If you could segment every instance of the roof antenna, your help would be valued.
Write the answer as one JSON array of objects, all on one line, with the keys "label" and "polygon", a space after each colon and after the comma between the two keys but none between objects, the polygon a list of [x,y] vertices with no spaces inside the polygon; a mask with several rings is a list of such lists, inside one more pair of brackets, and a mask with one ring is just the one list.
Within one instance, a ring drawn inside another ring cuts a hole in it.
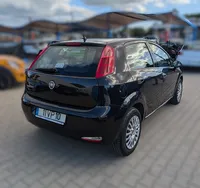
[{"label": "roof antenna", "polygon": [[87,39],[85,35],[83,33],[83,37],[82,38],[85,43]]}]

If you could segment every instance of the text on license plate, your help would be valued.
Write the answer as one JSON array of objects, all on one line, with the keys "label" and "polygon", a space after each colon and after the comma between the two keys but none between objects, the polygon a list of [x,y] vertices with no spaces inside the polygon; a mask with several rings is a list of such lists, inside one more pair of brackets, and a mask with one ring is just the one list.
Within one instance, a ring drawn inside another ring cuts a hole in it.
[{"label": "text on license plate", "polygon": [[64,114],[60,114],[62,113],[55,112],[48,110],[40,108],[36,108],[35,115],[36,117],[49,121],[59,124],[64,125],[64,124],[66,120],[66,115]]}]

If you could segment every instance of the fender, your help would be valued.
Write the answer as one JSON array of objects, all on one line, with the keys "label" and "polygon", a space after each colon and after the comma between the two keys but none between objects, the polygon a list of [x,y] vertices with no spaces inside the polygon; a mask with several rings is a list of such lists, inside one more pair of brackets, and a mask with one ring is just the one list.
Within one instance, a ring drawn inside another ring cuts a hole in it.
[{"label": "fender", "polygon": [[127,109],[127,111],[134,106],[139,103],[143,105],[144,109],[144,116],[146,111],[147,111],[146,99],[145,97],[141,92],[137,91],[130,94],[130,95],[125,98],[127,99],[125,99],[123,104],[121,105]]},{"label": "fender", "polygon": [[121,106],[119,111],[116,115],[116,119],[121,120],[122,120],[125,114],[134,106],[139,103],[140,104],[142,104],[144,109],[144,114],[143,116],[145,117],[147,110],[146,100],[144,95],[140,92],[138,91],[136,91],[132,93],[127,96],[124,100],[123,104]]},{"label": "fender", "polygon": [[118,132],[115,138],[116,139],[120,133],[123,128],[121,125],[122,125],[123,118],[128,111],[135,105],[138,104],[138,103],[143,105],[144,109],[144,113],[142,121],[146,115],[147,109],[146,101],[145,97],[141,92],[137,91],[130,93],[126,98],[125,98],[123,103],[120,108],[118,113],[116,114],[115,119],[117,121],[119,121],[120,127]]}]

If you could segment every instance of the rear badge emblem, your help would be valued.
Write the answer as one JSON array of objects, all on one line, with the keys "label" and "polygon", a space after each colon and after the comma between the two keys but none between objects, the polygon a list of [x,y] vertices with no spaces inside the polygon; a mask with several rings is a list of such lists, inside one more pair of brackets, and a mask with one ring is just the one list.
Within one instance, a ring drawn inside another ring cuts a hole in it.
[{"label": "rear badge emblem", "polygon": [[49,83],[49,87],[52,91],[54,89],[56,84],[55,83],[54,81],[50,81]]}]

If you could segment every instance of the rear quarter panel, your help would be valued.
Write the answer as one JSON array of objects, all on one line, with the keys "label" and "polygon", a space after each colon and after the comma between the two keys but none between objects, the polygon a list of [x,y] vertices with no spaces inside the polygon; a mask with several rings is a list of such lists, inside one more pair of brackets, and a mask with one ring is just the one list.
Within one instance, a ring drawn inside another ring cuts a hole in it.
[{"label": "rear quarter panel", "polygon": [[102,101],[102,105],[106,105],[110,106],[114,105],[119,107],[119,112],[115,115],[116,119],[122,118],[128,110],[132,107],[137,103],[141,103],[144,107],[146,110],[145,100],[144,96],[141,93],[139,87],[140,87],[137,81],[137,78],[133,76],[130,72],[129,67],[127,66],[124,49],[124,44],[119,44],[113,48],[115,48],[115,55],[116,73],[114,74],[98,80],[98,83],[100,87],[100,95],[103,100]]},{"label": "rear quarter panel", "polygon": [[123,73],[119,73],[112,75],[105,77],[107,78],[100,79],[98,80],[99,84],[99,92],[102,99],[102,103],[100,104],[107,106],[117,106],[119,110],[117,114],[115,114],[116,121],[118,119],[122,119],[128,110],[136,104],[140,102],[143,106],[145,110],[146,109],[145,98],[141,92],[140,91],[139,86],[136,80],[137,79],[134,79],[130,73],[131,72],[121,72]]}]

